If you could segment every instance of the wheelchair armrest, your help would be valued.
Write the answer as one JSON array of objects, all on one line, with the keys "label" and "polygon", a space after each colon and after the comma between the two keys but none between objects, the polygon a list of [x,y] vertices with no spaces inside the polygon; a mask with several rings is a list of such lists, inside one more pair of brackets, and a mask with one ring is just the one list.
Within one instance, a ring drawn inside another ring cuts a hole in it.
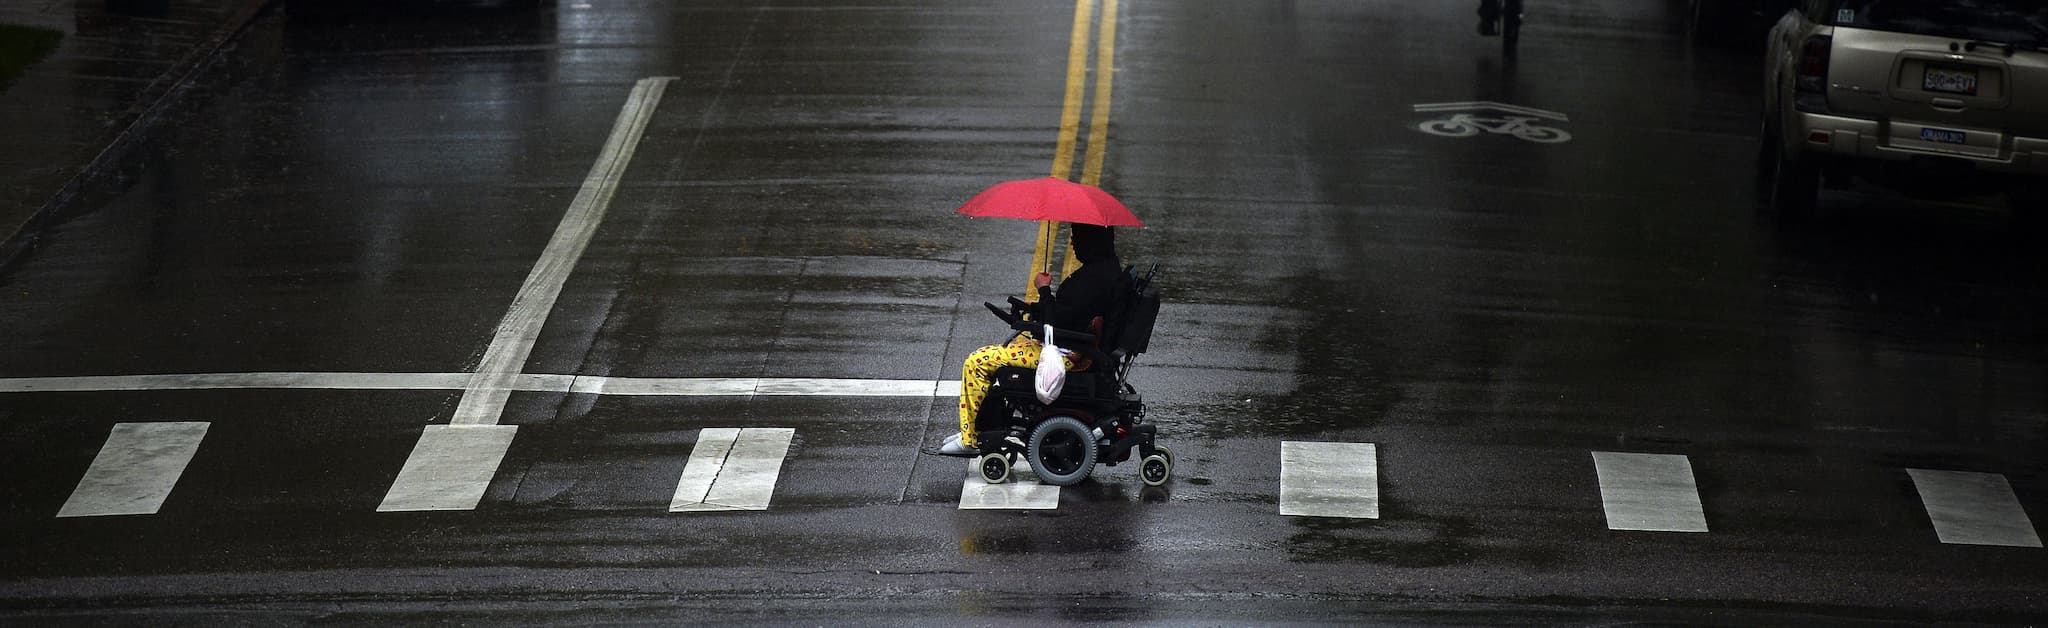
[{"label": "wheelchair armrest", "polygon": [[[1097,364],[1114,364],[1117,360],[1097,347],[1097,335],[1088,333],[1058,328],[1054,328],[1054,344],[1079,356],[1093,361]],[[1018,321],[1011,324],[1011,328],[1017,331],[1038,334],[1043,332],[1045,324],[1027,321]]]},{"label": "wheelchair armrest", "polygon": [[984,302],[985,306],[1000,319],[1014,328],[1021,322],[1021,317],[1005,311],[992,303]]},{"label": "wheelchair armrest", "polygon": [[[1062,347],[1072,349],[1077,346],[1084,346],[1092,348],[1097,343],[1097,335],[1088,333],[1058,328],[1054,328],[1055,338],[1053,342]],[[1038,334],[1043,332],[1045,324],[1031,321],[1011,321],[1010,326],[1013,330]]]}]

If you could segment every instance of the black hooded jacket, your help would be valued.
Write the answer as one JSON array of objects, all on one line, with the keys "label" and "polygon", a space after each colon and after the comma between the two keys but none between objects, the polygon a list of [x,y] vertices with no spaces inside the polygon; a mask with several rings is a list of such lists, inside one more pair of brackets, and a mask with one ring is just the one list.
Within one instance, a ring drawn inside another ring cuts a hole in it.
[{"label": "black hooded jacket", "polygon": [[1114,246],[1114,234],[1111,228],[1075,223],[1071,242],[1075,256],[1082,264],[1078,269],[1059,283],[1057,294],[1048,288],[1040,288],[1040,299],[1033,310],[1033,320],[1047,322],[1058,328],[1075,331],[1088,331],[1091,320],[1096,316],[1108,317],[1117,298],[1123,271]]}]

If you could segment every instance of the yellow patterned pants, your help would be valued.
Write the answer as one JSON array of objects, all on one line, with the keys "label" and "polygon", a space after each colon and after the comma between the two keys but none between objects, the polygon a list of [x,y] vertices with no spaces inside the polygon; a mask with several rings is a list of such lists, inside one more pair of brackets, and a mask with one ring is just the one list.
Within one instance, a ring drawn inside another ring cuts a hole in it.
[{"label": "yellow patterned pants", "polygon": [[[979,447],[975,426],[976,418],[990,386],[994,370],[1003,366],[1035,367],[1040,359],[1041,347],[1039,342],[1027,336],[1020,335],[1005,345],[990,345],[977,350],[964,361],[962,373],[962,387],[959,403],[959,421],[963,444],[970,447]],[[1065,369],[1074,368],[1074,358],[1068,356],[1063,358]]]}]

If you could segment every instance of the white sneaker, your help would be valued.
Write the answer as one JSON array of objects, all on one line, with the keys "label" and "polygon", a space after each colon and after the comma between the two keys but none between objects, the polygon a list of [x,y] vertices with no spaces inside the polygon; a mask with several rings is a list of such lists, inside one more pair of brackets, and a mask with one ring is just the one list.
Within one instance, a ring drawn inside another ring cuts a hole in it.
[{"label": "white sneaker", "polygon": [[979,450],[963,445],[961,434],[955,433],[942,442],[937,451],[940,455],[959,456],[969,456],[977,454]]}]

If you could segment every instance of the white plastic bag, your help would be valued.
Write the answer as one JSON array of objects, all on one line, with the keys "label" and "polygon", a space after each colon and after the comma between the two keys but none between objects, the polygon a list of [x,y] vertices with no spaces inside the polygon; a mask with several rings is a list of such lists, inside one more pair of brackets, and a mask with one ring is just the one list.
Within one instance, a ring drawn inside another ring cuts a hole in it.
[{"label": "white plastic bag", "polygon": [[1049,404],[1058,398],[1064,386],[1066,370],[1063,358],[1069,352],[1056,346],[1053,341],[1054,329],[1049,325],[1045,325],[1041,340],[1042,348],[1035,376],[1035,392],[1038,399],[1043,403]]}]

